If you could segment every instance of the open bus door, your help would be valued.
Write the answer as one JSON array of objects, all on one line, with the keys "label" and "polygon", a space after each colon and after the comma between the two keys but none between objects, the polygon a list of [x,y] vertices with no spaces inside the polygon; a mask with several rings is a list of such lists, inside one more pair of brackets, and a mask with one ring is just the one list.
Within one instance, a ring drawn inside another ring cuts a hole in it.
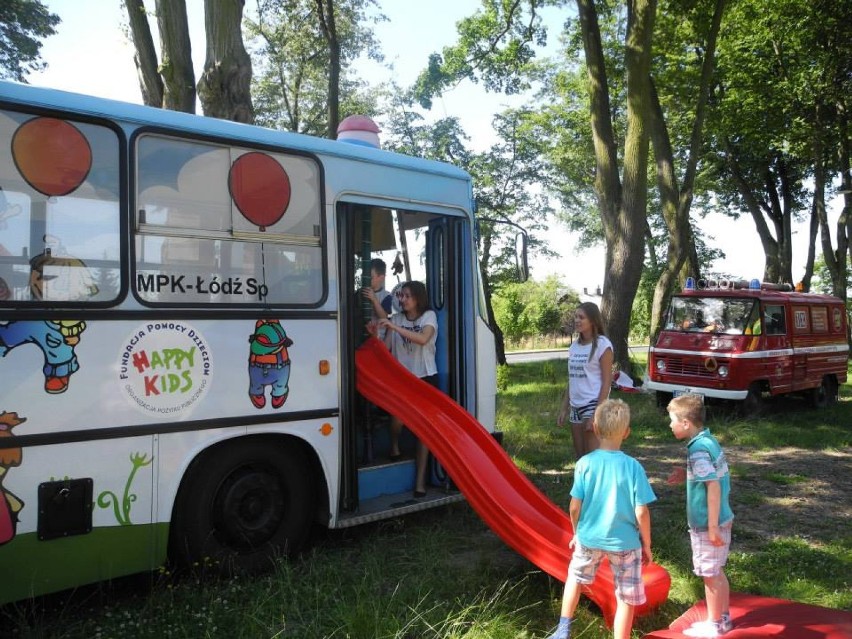
[{"label": "open bus door", "polygon": [[[475,296],[464,293],[473,287],[472,275],[460,260],[473,260],[470,237],[463,217],[429,211],[415,211],[353,203],[338,205],[338,219],[340,275],[341,340],[346,346],[341,349],[342,394],[341,417],[345,453],[342,474],[341,504],[346,512],[363,512],[375,490],[364,478],[369,473],[383,473],[381,493],[399,492],[399,496],[410,493],[409,475],[413,475],[413,454],[416,440],[405,428],[400,441],[404,459],[403,468],[392,471],[388,468],[388,415],[359,396],[355,390],[354,352],[365,338],[364,324],[370,319],[370,306],[363,303],[358,290],[369,283],[370,259],[379,258],[387,264],[386,289],[391,290],[397,282],[392,273],[392,265],[397,259],[407,266],[399,279],[423,281],[426,285],[430,303],[438,318],[438,337],[436,347],[436,360],[441,390],[473,412],[475,393],[472,319],[468,327],[460,320],[469,309],[471,315]],[[435,464],[430,481],[436,486],[447,485],[446,474]],[[463,356],[466,348],[472,353],[470,359]]]}]

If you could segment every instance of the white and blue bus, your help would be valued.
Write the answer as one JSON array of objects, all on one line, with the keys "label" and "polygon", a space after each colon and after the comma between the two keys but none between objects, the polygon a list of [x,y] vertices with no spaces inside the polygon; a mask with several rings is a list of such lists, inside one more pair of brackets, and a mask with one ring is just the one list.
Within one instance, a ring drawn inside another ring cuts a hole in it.
[{"label": "white and blue bus", "polygon": [[398,279],[424,279],[438,320],[438,363],[441,388],[493,433],[496,395],[494,339],[486,320],[476,253],[471,178],[456,167],[372,148],[18,84],[0,82],[0,560],[6,576],[0,584],[0,604],[158,567],[169,559],[184,565],[211,558],[224,568],[254,570],[301,547],[313,525],[342,528],[461,500],[435,466],[427,498],[412,500],[414,437],[403,438],[403,459],[388,462],[387,415],[356,393],[354,354],[364,335],[366,309],[357,293],[375,256],[406,265]]}]

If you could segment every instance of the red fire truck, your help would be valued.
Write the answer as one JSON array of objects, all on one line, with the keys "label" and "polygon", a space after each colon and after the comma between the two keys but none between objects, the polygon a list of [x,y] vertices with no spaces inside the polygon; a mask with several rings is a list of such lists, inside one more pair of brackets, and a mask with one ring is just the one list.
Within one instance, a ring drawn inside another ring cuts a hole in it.
[{"label": "red fire truck", "polygon": [[684,290],[672,299],[663,329],[649,351],[647,388],[656,392],[658,405],[665,406],[672,397],[689,392],[701,394],[707,401],[726,400],[741,402],[740,408],[747,413],[758,413],[764,396],[797,393],[806,395],[817,408],[837,401],[839,384],[846,382],[849,351],[846,310],[841,299],[827,295],[793,292],[790,286],[761,283],[757,280],[734,282],[723,280],[697,283],[689,277]]}]

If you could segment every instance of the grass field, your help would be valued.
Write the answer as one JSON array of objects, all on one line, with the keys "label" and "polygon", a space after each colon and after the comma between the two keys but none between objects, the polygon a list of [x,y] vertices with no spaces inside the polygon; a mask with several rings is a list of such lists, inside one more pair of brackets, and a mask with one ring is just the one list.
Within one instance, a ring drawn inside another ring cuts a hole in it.
[{"label": "grass field", "polygon": [[[37,638],[212,637],[238,638],[465,639],[541,638],[547,635],[557,619],[562,585],[508,549],[465,503],[344,531],[320,531],[312,547],[296,560],[278,562],[268,575],[251,579],[209,580],[172,576],[166,571],[147,578],[45,600],[35,607],[8,607],[3,612],[1,636]],[[793,399],[776,402],[761,418],[743,421],[723,411],[713,411],[709,425],[729,454],[733,475],[734,541],[728,571],[733,590],[791,599],[851,611],[852,544],[850,494],[852,487],[852,387],[843,386],[841,403],[818,412]],[[554,424],[564,382],[564,362],[516,363],[501,375],[506,386],[499,396],[498,428],[505,432],[504,445],[519,467],[554,501],[566,508],[572,473],[570,433]],[[683,445],[672,438],[666,419],[649,395],[616,393],[631,405],[633,429],[624,449],[643,462],[659,498],[652,507],[655,560],[669,570],[673,581],[669,601],[652,616],[636,620],[634,635],[666,626],[703,594],[699,580],[691,575],[682,487],[668,487],[663,479],[672,466],[682,463]],[[594,639],[610,636],[597,610],[587,602],[581,604],[572,636]]]}]

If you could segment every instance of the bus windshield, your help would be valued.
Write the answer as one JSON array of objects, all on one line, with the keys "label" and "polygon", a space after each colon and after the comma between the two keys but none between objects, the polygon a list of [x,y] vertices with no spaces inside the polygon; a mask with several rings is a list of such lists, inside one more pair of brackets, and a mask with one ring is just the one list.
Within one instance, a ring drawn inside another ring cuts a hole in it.
[{"label": "bus windshield", "polygon": [[749,298],[695,297],[673,297],[665,329],[692,332],[707,332],[740,335],[752,332],[754,326],[759,325],[759,305],[757,300]]}]

